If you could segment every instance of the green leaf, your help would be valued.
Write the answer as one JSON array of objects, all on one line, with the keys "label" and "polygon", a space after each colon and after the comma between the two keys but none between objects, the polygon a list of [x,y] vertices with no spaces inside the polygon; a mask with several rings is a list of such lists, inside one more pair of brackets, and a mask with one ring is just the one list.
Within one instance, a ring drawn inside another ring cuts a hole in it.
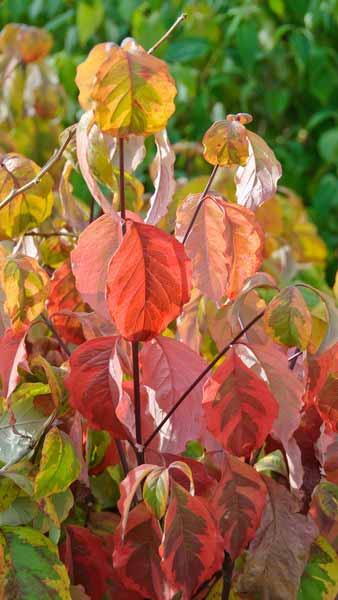
[{"label": "green leaf", "polygon": [[33,600],[49,598],[56,598],[62,600],[71,600],[68,575],[65,567],[58,558],[57,547],[39,532],[29,527],[2,527],[0,542],[2,549],[0,564],[1,577],[0,582],[0,598],[19,598],[23,600]]},{"label": "green leaf", "polygon": [[301,579],[300,586],[298,593],[297,600],[329,600],[337,597],[338,591],[338,558],[336,552],[324,537],[318,537],[313,543],[311,547],[310,556]]},{"label": "green leaf", "polygon": [[4,477],[0,477],[0,512],[4,511],[10,507],[14,500],[19,494],[20,490],[16,484],[10,479]]},{"label": "green leaf", "polygon": [[[47,416],[38,411],[34,404],[34,398],[40,395],[48,394],[50,391],[49,386],[41,383],[24,383],[14,391],[10,398],[10,402],[12,414],[8,411],[4,412],[0,420],[0,461],[8,465],[17,462],[33,449],[51,419],[51,416]],[[13,427],[11,418],[13,414],[15,418],[15,427]]]},{"label": "green leaf", "polygon": [[68,436],[57,428],[53,428],[48,433],[45,438],[42,450],[42,456],[40,464],[40,468],[35,481],[35,497],[38,499],[66,490],[72,482],[76,480],[80,473],[80,464],[77,458],[75,450]]},{"label": "green leaf", "polygon": [[338,164],[338,128],[330,129],[322,134],[319,139],[318,146],[319,152],[323,160],[329,163]]},{"label": "green leaf", "polygon": [[264,323],[267,334],[279,343],[291,347],[296,346],[303,350],[306,349],[311,337],[312,325],[311,315],[303,298],[299,290],[295,286],[291,286],[284,289],[271,301],[266,310],[264,316]]},{"label": "green leaf", "polygon": [[29,498],[25,497],[17,497],[12,504],[8,509],[0,513],[0,526],[8,525],[15,526],[24,525],[30,523],[34,518],[38,512],[38,505],[33,501]]},{"label": "green leaf", "polygon": [[79,41],[82,46],[86,44],[90,37],[97,31],[103,20],[105,11],[102,0],[95,0],[92,4],[82,1],[78,3],[76,19]]},{"label": "green leaf", "polygon": [[204,457],[205,449],[198,440],[191,440],[186,443],[185,451],[181,454],[184,456],[195,459],[196,460],[202,459]]},{"label": "green leaf", "polygon": [[143,489],[143,498],[148,509],[157,519],[161,519],[164,515],[166,511],[168,501],[169,489],[169,477],[167,469],[159,468],[152,471],[146,478]]}]

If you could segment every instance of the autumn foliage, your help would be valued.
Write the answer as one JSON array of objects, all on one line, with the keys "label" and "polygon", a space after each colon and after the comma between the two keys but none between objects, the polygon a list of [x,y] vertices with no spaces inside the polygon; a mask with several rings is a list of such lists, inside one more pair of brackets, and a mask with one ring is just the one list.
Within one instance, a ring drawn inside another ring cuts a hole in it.
[{"label": "autumn foliage", "polygon": [[[179,600],[223,598],[255,600],[332,600],[338,592],[338,486],[338,313],[333,291],[316,289],[300,275],[304,264],[323,261],[322,242],[304,212],[300,199],[292,191],[276,187],[283,171],[274,154],[261,137],[248,129],[253,117],[242,112],[212,124],[202,139],[201,153],[212,168],[209,180],[197,177],[184,183],[175,180],[175,154],[165,128],[175,109],[176,84],[163,61],[128,37],[120,46],[105,42],[94,47],[77,71],[81,120],[61,134],[59,150],[41,170],[33,160],[13,151],[2,155],[0,169],[0,368],[2,400],[0,423],[0,598],[53,598],[81,600]],[[0,35],[3,76],[12,68],[43,60],[52,42],[46,32],[9,24]],[[93,198],[90,208],[73,194],[72,173],[80,173]],[[138,171],[147,151],[155,153],[146,182],[138,180]]]}]

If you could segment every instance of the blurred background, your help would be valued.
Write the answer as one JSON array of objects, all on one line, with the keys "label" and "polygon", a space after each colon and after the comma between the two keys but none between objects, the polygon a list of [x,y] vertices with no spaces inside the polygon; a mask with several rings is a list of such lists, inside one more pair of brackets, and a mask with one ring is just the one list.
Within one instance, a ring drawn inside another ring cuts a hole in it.
[{"label": "blurred background", "polygon": [[[328,248],[326,279],[332,286],[337,267],[338,249],[338,0],[149,0],[142,2],[134,0],[3,0],[0,4],[0,27],[12,22],[24,23],[43,28],[53,37],[53,46],[37,77],[32,66],[29,74],[17,70],[5,85],[6,106],[11,103],[10,115],[2,105],[0,113],[1,147],[7,150],[16,149],[42,164],[56,145],[59,131],[79,118],[80,114],[74,80],[77,66],[96,43],[108,40],[119,43],[125,36],[132,36],[147,49],[159,39],[181,12],[188,12],[188,19],[158,51],[156,55],[166,60],[178,85],[177,110],[169,125],[170,141],[199,142],[212,121],[223,118],[227,113],[250,112],[255,118],[251,128],[262,136],[274,150],[283,167],[282,185],[291,188],[303,198],[310,218],[316,225]],[[189,160],[177,162],[177,176],[189,176]],[[209,173],[209,166],[202,159],[192,167],[201,174]],[[27,75],[31,78],[27,97]]]}]

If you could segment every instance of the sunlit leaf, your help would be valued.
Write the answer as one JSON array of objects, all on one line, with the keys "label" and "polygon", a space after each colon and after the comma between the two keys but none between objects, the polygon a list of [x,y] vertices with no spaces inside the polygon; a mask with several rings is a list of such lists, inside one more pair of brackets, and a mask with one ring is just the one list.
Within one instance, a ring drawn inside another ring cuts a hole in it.
[{"label": "sunlit leaf", "polygon": [[143,488],[143,498],[146,506],[151,513],[159,520],[164,516],[167,505],[169,493],[169,477],[167,469],[160,468],[153,471],[146,477]]},{"label": "sunlit leaf", "polygon": [[128,517],[133,499],[138,488],[142,481],[153,471],[158,472],[158,466],[151,464],[143,464],[130,471],[120,485],[120,498],[118,503],[118,507],[121,515],[121,535],[123,538],[127,525]]},{"label": "sunlit leaf", "polygon": [[6,397],[13,392],[19,380],[19,377],[17,369],[21,361],[25,360],[26,356],[26,351],[25,340],[27,331],[25,327],[17,331],[8,328],[0,339],[0,373],[2,385],[2,394]]},{"label": "sunlit leaf", "polygon": [[145,218],[145,222],[149,224],[155,225],[166,215],[168,208],[167,208],[171,201],[176,187],[176,183],[174,177],[174,170],[175,154],[170,144],[166,130],[163,130],[155,135],[157,151],[152,167],[152,177],[154,182],[155,190],[150,199],[150,207]]},{"label": "sunlit leaf", "polygon": [[26,63],[38,61],[44,58],[49,52],[52,46],[53,42],[51,35],[45,30],[39,28],[17,23],[9,23],[2,29],[0,36],[0,49],[3,53],[11,56],[14,54],[21,60]]},{"label": "sunlit leaf", "polygon": [[291,347],[295,346],[303,350],[306,349],[310,339],[312,326],[311,316],[306,304],[299,290],[293,285],[282,290],[269,304],[264,315],[264,322],[266,331],[276,342]]},{"label": "sunlit leaf", "polygon": [[64,491],[69,487],[72,482],[76,480],[80,472],[80,464],[78,460],[73,446],[68,436],[57,428],[53,428],[47,434],[45,438],[42,450],[42,455],[38,473],[35,480],[35,497],[39,499],[46,496]]},{"label": "sunlit leaf", "polygon": [[202,141],[204,148],[204,157],[210,164],[231,167],[238,165],[245,165],[249,157],[249,145],[247,137],[247,131],[240,121],[235,118],[229,118],[233,115],[229,115],[227,120],[217,121],[211,126],[205,134]]}]

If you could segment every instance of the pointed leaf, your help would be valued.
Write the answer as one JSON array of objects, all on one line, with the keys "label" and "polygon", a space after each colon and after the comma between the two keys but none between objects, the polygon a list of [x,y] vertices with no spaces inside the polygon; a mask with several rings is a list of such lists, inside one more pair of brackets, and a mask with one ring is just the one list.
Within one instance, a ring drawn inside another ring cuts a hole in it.
[{"label": "pointed leaf", "polygon": [[311,544],[317,534],[317,529],[311,519],[299,513],[299,504],[295,497],[284,487],[266,477],[264,479],[268,488],[270,501],[265,511],[259,528],[250,546],[243,572],[239,579],[239,592],[250,596],[265,597],[281,600],[296,600],[301,577],[310,551]]},{"label": "pointed leaf", "polygon": [[338,432],[338,343],[317,357],[309,357],[309,397],[315,404],[321,417],[330,427],[334,431]]},{"label": "pointed leaf", "polygon": [[76,480],[80,473],[80,464],[78,460],[73,446],[68,436],[57,428],[53,428],[47,434],[45,438],[42,450],[42,455],[39,470],[35,480],[35,496],[38,500],[46,496],[64,491],[69,487],[72,482]]},{"label": "pointed leaf", "polygon": [[171,488],[171,493],[169,505],[165,519],[163,537],[160,551],[162,558],[162,568],[169,581],[178,589],[182,591],[182,600],[189,600],[201,584],[208,579],[220,568],[223,558],[222,544],[213,518],[209,512],[202,498],[192,496],[178,484],[172,481]]},{"label": "pointed leaf", "polygon": [[[194,283],[199,290],[209,298],[218,301],[225,295],[232,298],[239,293],[245,280],[257,271],[262,261],[263,241],[263,233],[252,212],[247,209],[226,202],[221,196],[209,193],[205,198],[189,235],[185,243],[187,253],[192,262]],[[177,212],[176,237],[182,241],[188,228],[200,199],[200,195],[196,194],[188,196]]]},{"label": "pointed leaf", "polygon": [[114,253],[117,249],[122,239],[122,232],[120,223],[109,214],[101,216],[88,226],[79,237],[78,244],[71,254],[72,270],[76,280],[76,286],[82,297],[98,314],[104,318],[109,319],[109,314],[106,299],[106,283],[109,263]]},{"label": "pointed leaf", "polygon": [[27,355],[26,351],[25,340],[27,331],[26,327],[16,331],[8,328],[0,339],[0,373],[2,385],[2,393],[5,398],[13,392],[19,380],[17,368],[20,363],[25,360]]},{"label": "pointed leaf", "polygon": [[153,226],[135,222],[127,221],[127,232],[120,246],[113,256],[108,270],[107,291],[107,297],[110,314],[122,336],[131,341],[145,341],[162,332],[172,320],[179,315],[185,302],[189,299],[190,284],[189,269],[189,261],[185,254],[184,247],[169,235]]},{"label": "pointed leaf", "polygon": [[122,137],[130,134],[147,135],[162,130],[166,125],[175,108],[173,101],[176,94],[176,87],[165,63],[161,60],[149,54],[130,38],[126,38],[121,48],[114,44],[101,44],[93,48],[86,60],[78,66],[76,81],[80,91],[79,99],[83,108],[93,107],[95,119],[102,131],[109,131],[113,136]]},{"label": "pointed leaf", "polygon": [[338,596],[338,557],[336,552],[332,546],[326,541],[324,537],[318,537],[313,543],[311,547],[310,556],[301,579],[300,586],[296,600],[329,600]]},{"label": "pointed leaf", "polygon": [[[155,390],[155,398],[159,409],[159,415],[152,411],[155,421],[160,421],[168,412],[186,390],[206,367],[205,361],[196,353],[184,344],[168,337],[158,336],[151,342],[144,344],[140,356],[142,368],[142,382]],[[203,380],[192,391],[186,399],[167,422],[160,432],[161,440],[160,447],[161,451],[169,451],[173,453],[178,453],[184,450],[186,442],[192,439],[199,439],[205,433],[202,420],[202,398]]]},{"label": "pointed leaf", "polygon": [[204,136],[202,141],[204,148],[204,158],[213,165],[217,165],[231,167],[238,165],[246,165],[249,155],[249,146],[247,136],[247,130],[238,120],[228,119],[227,120],[217,121],[208,129]]},{"label": "pointed leaf", "polygon": [[48,314],[53,324],[62,338],[71,343],[76,344],[80,344],[85,341],[80,321],[76,319],[76,316],[70,316],[66,314],[62,314],[63,311],[80,312],[85,312],[88,308],[75,287],[75,279],[70,265],[70,261],[68,260],[55,270],[50,283],[50,291],[47,303]]},{"label": "pointed leaf", "polygon": [[240,555],[254,536],[260,522],[267,495],[266,487],[262,479],[253,467],[230,455],[226,455],[222,475],[211,500],[213,513],[216,517],[219,524],[220,531],[224,539],[224,547],[234,561]]},{"label": "pointed leaf", "polygon": [[291,347],[298,347],[303,350],[307,348],[311,335],[312,323],[311,316],[303,297],[296,287],[291,286],[282,290],[269,304],[264,315],[264,323],[266,331],[276,342]]},{"label": "pointed leaf", "polygon": [[70,600],[69,578],[66,569],[59,559],[57,548],[49,539],[31,527],[12,527],[8,526],[1,529],[0,542],[2,549],[0,561],[1,576],[0,581],[0,597],[7,598],[56,598]]},{"label": "pointed leaf", "polygon": [[155,190],[150,199],[150,207],[144,221],[149,224],[156,225],[167,213],[167,208],[171,201],[175,191],[176,183],[174,177],[174,170],[175,154],[170,145],[166,130],[164,130],[155,134],[157,152],[152,166],[153,170],[153,178]]},{"label": "pointed leaf", "polygon": [[222,365],[209,378],[204,387],[203,406],[208,429],[227,451],[237,456],[249,457],[252,451],[262,446],[278,413],[278,405],[267,384],[242,362],[235,350],[231,349]]},{"label": "pointed leaf", "polygon": [[18,331],[36,319],[44,309],[49,290],[49,279],[46,272],[41,268],[35,259],[25,256],[20,257],[9,257],[4,264],[1,275],[2,285],[6,295],[6,302],[5,306],[12,323],[13,330]]},{"label": "pointed leaf", "polygon": [[117,505],[121,515],[121,534],[123,538],[127,523],[130,507],[138,487],[145,477],[147,477],[153,470],[158,471],[157,465],[149,464],[145,464],[137,467],[130,471],[120,485],[120,498]]},{"label": "pointed leaf", "polygon": [[151,513],[159,520],[163,517],[166,511],[169,493],[169,475],[167,469],[159,468],[159,469],[152,471],[147,477],[144,483],[143,490],[143,498],[146,506]]},{"label": "pointed leaf", "polygon": [[95,429],[104,429],[113,433],[116,437],[126,439],[126,431],[116,415],[116,409],[122,394],[122,371],[116,356],[116,345],[118,340],[118,336],[107,336],[86,341],[73,352],[70,358],[70,373],[64,382],[70,393],[70,403],[75,408],[89,421],[91,427]]},{"label": "pointed leaf", "polygon": [[237,169],[236,176],[236,192],[238,204],[254,210],[272,197],[277,192],[277,183],[282,174],[281,166],[274,153],[260,136],[250,131],[247,131],[249,146],[249,157],[245,166],[241,166]]}]

